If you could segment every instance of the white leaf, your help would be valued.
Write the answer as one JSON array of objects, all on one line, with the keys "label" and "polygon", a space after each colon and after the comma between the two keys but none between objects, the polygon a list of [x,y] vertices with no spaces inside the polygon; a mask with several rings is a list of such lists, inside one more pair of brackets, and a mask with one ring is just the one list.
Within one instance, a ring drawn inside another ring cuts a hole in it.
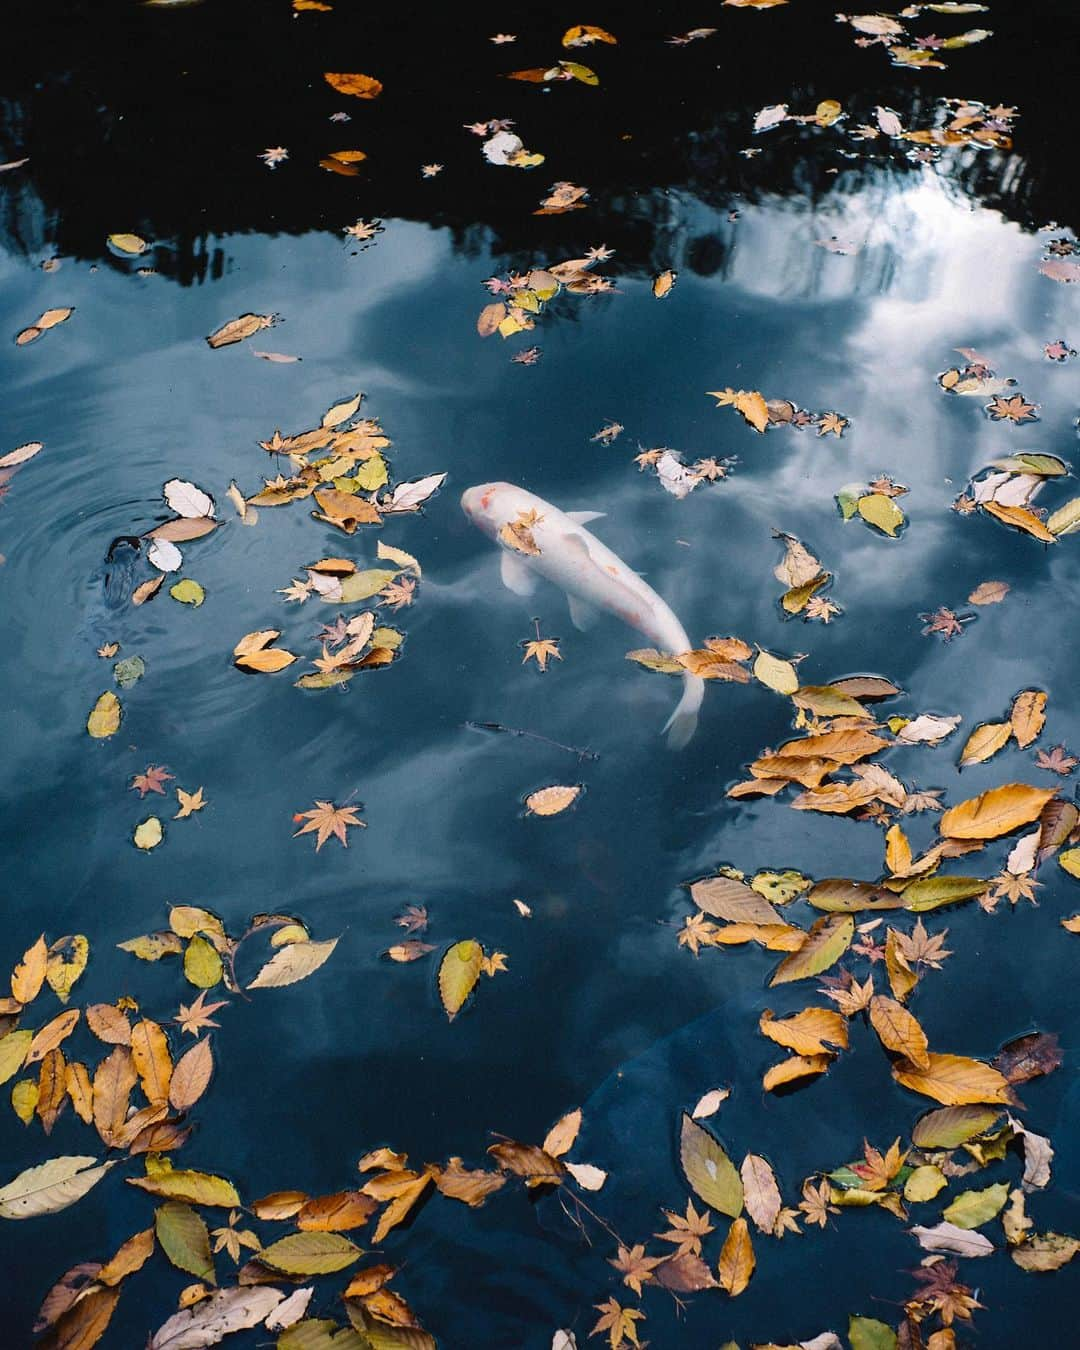
[{"label": "white leaf", "polygon": [[712,1116],[718,1109],[722,1102],[730,1096],[730,1088],[718,1088],[710,1091],[703,1095],[691,1113],[693,1119],[697,1120]]},{"label": "white leaf", "polygon": [[656,472],[664,488],[678,499],[684,498],[702,481],[701,476],[688,469],[673,452],[665,450],[656,463]]},{"label": "white leaf", "polygon": [[799,1343],[800,1350],[843,1350],[842,1343],[836,1334],[830,1331],[821,1334],[808,1341]]},{"label": "white leaf", "polygon": [[1020,838],[1011,851],[1006,861],[1006,870],[1013,875],[1021,875],[1034,869],[1039,841],[1042,833],[1041,828],[1037,828],[1031,833]]},{"label": "white leaf", "polygon": [[94,1157],[78,1156],[62,1156],[23,1171],[0,1190],[0,1218],[23,1219],[58,1212],[79,1200],[96,1184],[115,1163],[109,1162],[96,1166]]},{"label": "white leaf", "polygon": [[890,109],[878,105],[875,110],[877,123],[883,134],[890,137],[900,137],[903,133],[903,128],[899,117]]},{"label": "white leaf", "polygon": [[153,541],[148,553],[148,561],[159,570],[165,573],[170,573],[179,569],[183,561],[183,556],[180,550],[169,540],[158,538]]},{"label": "white leaf", "polygon": [[993,473],[973,484],[972,489],[972,497],[979,504],[993,499],[997,490],[1007,483],[1012,475],[1004,471]]},{"label": "white leaf", "polygon": [[514,134],[506,131],[501,131],[487,139],[482,146],[482,151],[486,159],[492,164],[504,166],[508,164],[511,156],[521,151],[524,147],[521,138]]},{"label": "white leaf", "polygon": [[577,1350],[577,1343],[576,1338],[573,1332],[569,1330],[557,1330],[553,1336],[551,1350]]},{"label": "white leaf", "polygon": [[265,1322],[266,1329],[273,1331],[285,1330],[303,1317],[314,1292],[314,1285],[297,1289],[275,1308]]},{"label": "white leaf", "polygon": [[390,502],[379,507],[384,513],[408,511],[414,510],[438,489],[447,477],[446,473],[438,473],[418,480],[396,485]]},{"label": "white leaf", "polygon": [[214,502],[212,498],[192,483],[184,480],[172,479],[164,484],[163,495],[171,510],[183,517],[189,518],[212,517],[214,513]]},{"label": "white leaf", "polygon": [[254,1327],[269,1316],[285,1296],[274,1288],[235,1287],[218,1291],[203,1301],[170,1317],[158,1330],[149,1344],[148,1350],[201,1350],[217,1344],[227,1335],[233,1332]]},{"label": "white leaf", "polygon": [[935,745],[953,732],[962,719],[960,715],[945,717],[923,714],[912,720],[897,733],[897,740],[906,744],[925,743]]},{"label": "white leaf", "polygon": [[955,1254],[968,1257],[986,1256],[993,1252],[994,1246],[986,1237],[977,1232],[961,1228],[948,1222],[944,1221],[933,1227],[914,1226],[909,1230],[917,1239],[922,1248],[929,1251]]},{"label": "white leaf", "polygon": [[1043,1189],[1049,1184],[1051,1172],[1050,1164],[1054,1156],[1054,1151],[1049,1139],[1026,1129],[1020,1122],[1009,1116],[1008,1121],[1015,1134],[1023,1139],[1025,1165],[1022,1180],[1022,1186],[1025,1191]]},{"label": "white leaf", "polygon": [[44,447],[42,442],[28,442],[0,457],[0,469],[11,468],[26,462],[40,452]]},{"label": "white leaf", "polygon": [[600,1190],[606,1182],[608,1174],[601,1169],[589,1164],[577,1164],[566,1161],[565,1165],[567,1170],[573,1177],[579,1186],[590,1191]]},{"label": "white leaf", "polygon": [[342,596],[341,578],[316,571],[308,570],[308,576],[309,582],[318,594],[327,600],[340,600]]},{"label": "white leaf", "polygon": [[251,989],[286,986],[307,978],[326,962],[340,940],[336,938],[325,942],[300,942],[292,943],[278,951],[272,959],[264,965],[247,988]]},{"label": "white leaf", "polygon": [[783,104],[765,106],[756,114],[753,128],[755,132],[766,130],[787,120],[788,114],[788,104]]},{"label": "white leaf", "polygon": [[1025,506],[1037,495],[1046,480],[1042,476],[1031,474],[1016,474],[1010,476],[1010,481],[995,490],[993,494],[993,500],[1000,505],[1015,506]]}]

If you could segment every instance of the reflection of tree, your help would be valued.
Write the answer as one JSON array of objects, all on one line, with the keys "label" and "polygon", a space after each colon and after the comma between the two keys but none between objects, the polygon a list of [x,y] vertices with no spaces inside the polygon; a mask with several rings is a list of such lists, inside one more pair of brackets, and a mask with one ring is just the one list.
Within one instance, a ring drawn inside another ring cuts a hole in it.
[{"label": "reflection of tree", "polygon": [[[897,72],[879,50],[858,51],[827,13],[727,13],[718,37],[678,49],[665,45],[663,35],[686,27],[675,5],[656,5],[646,32],[620,32],[620,47],[594,56],[602,87],[560,86],[546,92],[500,78],[515,62],[487,44],[485,24],[505,28],[505,11],[481,4],[465,25],[448,13],[419,31],[401,18],[336,11],[294,20],[285,1],[219,0],[169,13],[87,0],[41,0],[29,12],[22,40],[0,53],[0,160],[30,154],[31,165],[0,177],[0,234],[9,251],[36,259],[53,252],[101,260],[108,232],[130,229],[172,245],[154,258],[158,270],[186,285],[221,275],[227,260],[214,238],[237,232],[336,231],[358,215],[401,217],[446,227],[464,255],[494,249],[511,266],[576,255],[601,240],[618,250],[619,270],[654,271],[674,262],[707,276],[725,273],[732,240],[712,225],[684,237],[680,197],[722,212],[777,196],[810,213],[858,193],[888,169],[897,182],[926,171],[945,175],[964,194],[1028,225],[1069,216],[1066,176],[1050,171],[1066,154],[1067,119],[1056,117],[1054,61],[1025,47],[1020,69],[1010,69],[1009,23],[1024,27],[1023,5],[995,5],[995,39],[952,57],[949,72]],[[906,126],[929,126],[938,97],[960,91],[1022,106],[1018,152],[951,150],[931,169],[907,161],[903,142],[853,140],[848,129],[881,103],[896,109]],[[529,172],[490,167],[463,124],[485,115],[513,116],[528,144],[547,154],[546,164]],[[359,51],[387,88],[376,103],[342,99],[321,81],[328,52]],[[757,138],[749,132],[754,109],[782,98],[801,113],[826,97],[839,99],[851,117],[831,129],[784,125]],[[531,214],[553,179],[562,177],[589,187],[588,209],[540,219]],[[369,154],[359,178],[338,178],[314,167],[327,150],[359,145]],[[557,23],[540,16],[535,32],[520,31],[517,52],[557,50]],[[291,159],[271,173],[256,158],[266,144],[287,144]],[[438,180],[422,181],[418,165],[435,157],[448,165]],[[334,126],[327,119],[345,102],[352,121]],[[768,31],[768,61],[752,46]],[[727,27],[752,45],[732,48]]]}]

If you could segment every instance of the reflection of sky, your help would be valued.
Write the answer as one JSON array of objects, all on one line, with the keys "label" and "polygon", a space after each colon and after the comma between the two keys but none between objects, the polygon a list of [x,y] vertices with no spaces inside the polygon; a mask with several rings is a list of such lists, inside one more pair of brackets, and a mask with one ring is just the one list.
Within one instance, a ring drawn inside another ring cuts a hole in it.
[{"label": "reflection of sky", "polygon": [[[783,800],[729,804],[722,793],[752,756],[790,734],[786,703],[760,686],[709,686],[698,736],[684,754],[668,755],[658,735],[679,688],[622,660],[638,639],[610,620],[579,636],[553,590],[523,601],[500,588],[495,553],[456,508],[462,487],[498,477],[522,483],[564,508],[605,510],[593,529],[668,600],[694,638],[731,632],[803,662],[807,683],[865,670],[892,676],[911,693],[897,708],[963,714],[962,732],[1003,714],[1018,687],[1050,689],[1048,744],[1080,734],[1063,614],[1078,577],[1075,540],[1051,549],[947,509],[970,472],[1013,448],[1071,452],[1075,376],[1041,358],[1042,341],[1076,338],[1073,294],[1037,275],[1037,242],[997,216],[951,199],[930,173],[919,183],[857,198],[817,218],[777,202],[742,213],[728,275],[701,279],[685,269],[665,302],[631,279],[612,297],[565,297],[516,345],[474,335],[489,260],[455,256],[444,233],[395,222],[359,257],[328,236],[229,239],[226,276],[198,290],[66,264],[50,277],[0,258],[3,321],[13,332],[50,304],[75,304],[73,320],[29,349],[1,348],[8,446],[38,436],[47,450],[18,475],[0,511],[1,576],[12,635],[2,727],[11,828],[31,842],[8,880],[11,944],[33,923],[90,930],[102,971],[95,998],[131,979],[150,1008],[180,993],[173,974],[129,970],[108,944],[162,923],[165,901],[192,900],[220,909],[234,929],[260,909],[297,910],[320,937],[344,933],[332,965],[301,988],[230,1011],[194,1164],[229,1170],[253,1193],[287,1184],[338,1189],[361,1147],[387,1141],[433,1158],[459,1151],[475,1164],[489,1128],[536,1139],[556,1114],[596,1092],[582,1149],[611,1170],[620,1226],[644,1239],[659,1203],[682,1206],[670,1142],[676,1110],[719,1081],[735,1087],[721,1126],[733,1149],[756,1148],[780,1166],[789,1202],[802,1174],[907,1129],[915,1112],[865,1035],[829,1079],[794,1097],[762,1102],[757,1081],[770,1058],[754,1029],[772,959],[747,949],[688,956],[665,925],[687,912],[678,884],[721,863],[874,877],[883,843],[874,826],[792,812]],[[301,653],[333,607],[286,608],[273,591],[326,552],[374,561],[372,533],[348,539],[312,522],[302,502],[185,548],[208,602],[194,613],[163,596],[146,609],[113,615],[100,604],[100,563],[110,538],[151,524],[164,477],[192,477],[223,502],[232,477],[250,493],[275,467],[255,445],[276,427],[294,433],[360,387],[392,437],[394,475],[451,474],[424,516],[390,523],[381,537],[420,556],[425,573],[401,663],[338,692],[302,695],[288,677],[240,677],[227,655],[243,632],[273,625]],[[993,919],[966,910],[947,917],[955,958],[927,981],[916,1008],[937,1047],[987,1054],[1003,1038],[1065,1016],[1066,947],[1055,920],[1076,901],[1049,875],[1042,906]],[[536,1304],[538,1325],[570,1319],[600,1284],[556,1266],[538,1291],[535,1270],[553,1260],[522,1200],[463,1217],[431,1205],[410,1235],[412,1298],[474,1336],[521,1336],[521,1306]],[[471,935],[510,954],[510,971],[480,988],[475,1008],[449,1027],[435,1003],[432,962],[395,968],[379,960],[403,902],[428,902],[436,944]],[[865,1230],[882,1243],[880,1269],[817,1282],[812,1309],[787,1330],[806,1337],[877,1295],[914,1255],[885,1216],[853,1215],[807,1259],[846,1261]],[[827,628],[781,618],[773,527],[802,536],[832,573],[844,615]],[[988,423],[975,401],[942,395],[933,378],[970,344],[1042,407],[1042,421],[1020,430]],[[149,762],[167,763],[185,788],[203,783],[212,807],[193,822],[167,822],[167,844],[147,858],[128,845],[131,827],[149,811],[125,786]],[[703,393],[730,383],[852,418],[843,440],[784,428],[759,437]],[[908,780],[966,795],[1003,780],[1040,776],[1017,749],[958,777],[955,745],[892,752],[888,765]],[[677,502],[630,462],[637,442],[740,459],[732,478]],[[908,485],[909,529],[894,543],[838,517],[832,493],[884,470]],[[110,638],[148,662],[114,743],[90,744],[82,722],[109,674],[92,649]],[[292,811],[355,791],[371,828],[321,852],[290,838]],[[1015,589],[949,646],[919,636],[918,616],[996,577]],[[739,1305],[739,1335],[762,1334],[796,1261],[786,1242]],[[470,1266],[499,1251],[501,1275],[486,1316],[440,1273],[451,1250]],[[523,819],[520,798],[544,782],[583,780],[589,788],[578,809],[556,821]],[[201,339],[225,319],[246,310],[281,313],[282,323],[247,344],[212,353]],[[1064,1077],[1025,1090],[1035,1128],[1065,1130]],[[594,764],[530,740],[462,730],[466,719],[495,720],[601,753]],[[566,659],[541,679],[519,659],[535,613]],[[867,241],[856,256],[831,255],[813,242],[833,234]],[[509,364],[512,351],[535,340],[545,353],[533,369]],[[588,439],[610,417],[628,428],[611,448]],[[802,987],[769,995],[778,1013],[810,1000]],[[250,346],[303,356],[288,367],[254,360]],[[76,1220],[62,1236],[77,1260],[87,1231]],[[686,235],[719,222],[688,205]],[[25,1149],[2,1119],[0,1149],[15,1157]],[[288,1090],[267,1101],[265,1065]],[[914,818],[912,838],[928,843],[933,821]],[[516,895],[535,909],[527,923],[510,906]]]}]

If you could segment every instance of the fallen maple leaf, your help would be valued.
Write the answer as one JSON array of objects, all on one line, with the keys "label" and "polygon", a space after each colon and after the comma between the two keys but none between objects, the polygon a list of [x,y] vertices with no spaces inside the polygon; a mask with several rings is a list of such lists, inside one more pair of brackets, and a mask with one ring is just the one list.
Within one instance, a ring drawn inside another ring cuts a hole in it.
[{"label": "fallen maple leaf", "polygon": [[644,1245],[637,1244],[629,1249],[620,1244],[616,1258],[609,1259],[609,1263],[622,1274],[624,1284],[630,1288],[640,1297],[643,1284],[654,1279],[652,1272],[665,1258],[647,1257]]},{"label": "fallen maple leaf", "polygon": [[1008,398],[999,395],[991,400],[985,407],[992,420],[1007,420],[1018,423],[1030,420],[1037,420],[1038,405],[1026,403],[1023,394],[1015,394]]},{"label": "fallen maple leaf", "polygon": [[429,918],[426,906],[418,906],[410,904],[405,906],[402,912],[394,920],[395,924],[403,928],[410,933],[424,931],[427,927]]},{"label": "fallen maple leaf", "polygon": [[336,837],[347,847],[346,829],[351,826],[366,827],[366,823],[357,818],[356,813],[363,806],[335,806],[332,802],[316,799],[316,805],[310,810],[294,814],[294,822],[307,821],[292,837],[297,837],[307,833],[317,831],[316,851],[318,852],[332,834]]},{"label": "fallen maple leaf", "polygon": [[180,809],[173,818],[185,818],[198,811],[202,810],[207,804],[203,797],[203,789],[201,785],[194,793],[188,793],[180,788],[176,789]]},{"label": "fallen maple leaf", "polygon": [[552,658],[563,660],[558,648],[559,639],[540,639],[539,634],[535,640],[526,640],[519,643],[525,652],[522,663],[527,663],[530,659],[534,659],[541,672],[545,672],[548,660]]},{"label": "fallen maple leaf", "polygon": [[175,777],[162,766],[150,765],[144,773],[135,775],[130,785],[130,789],[138,790],[141,798],[151,791],[165,796],[164,782]]},{"label": "fallen maple leaf", "polygon": [[645,1314],[634,1308],[623,1308],[614,1298],[609,1298],[606,1302],[594,1306],[602,1314],[591,1332],[590,1337],[607,1331],[611,1350],[619,1350],[627,1340],[636,1347],[640,1345],[637,1329],[635,1323],[645,1319]]},{"label": "fallen maple leaf", "polygon": [[975,616],[959,616],[953,611],[946,607],[942,607],[932,613],[923,613],[918,616],[926,625],[923,630],[923,636],[940,633],[946,641],[950,641],[952,637],[963,633],[963,624],[972,621]]},{"label": "fallen maple leaf", "polygon": [[1065,776],[1072,773],[1078,762],[1077,758],[1067,753],[1064,745],[1056,745],[1049,752],[1040,750],[1035,754],[1035,761],[1036,767]]},{"label": "fallen maple leaf", "polygon": [[685,1217],[666,1209],[662,1211],[671,1226],[666,1232],[653,1234],[659,1239],[674,1244],[677,1248],[676,1255],[680,1256],[688,1254],[700,1255],[702,1250],[702,1239],[714,1231],[714,1226],[709,1223],[710,1212],[706,1209],[699,1215],[693,1205],[692,1199],[688,1199]]},{"label": "fallen maple leaf", "polygon": [[382,598],[381,603],[391,608],[396,609],[411,605],[413,601],[416,584],[415,580],[407,578],[389,583],[378,593]]},{"label": "fallen maple leaf", "polygon": [[182,1032],[191,1034],[197,1038],[201,1030],[218,1027],[220,1024],[212,1020],[211,1014],[228,1005],[228,1000],[222,1000],[207,1005],[208,990],[203,989],[191,1005],[180,1005],[178,1014],[173,1020],[181,1026]]},{"label": "fallen maple leaf", "polygon": [[836,412],[826,412],[820,416],[817,422],[817,435],[820,437],[830,433],[835,434],[838,438],[842,436],[844,428],[850,423]]}]

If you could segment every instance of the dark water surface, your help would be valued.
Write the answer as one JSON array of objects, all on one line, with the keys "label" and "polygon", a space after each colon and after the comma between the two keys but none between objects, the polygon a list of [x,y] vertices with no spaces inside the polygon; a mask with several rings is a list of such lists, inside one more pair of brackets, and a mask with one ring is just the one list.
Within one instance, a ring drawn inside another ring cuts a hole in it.
[{"label": "dark water surface", "polygon": [[[697,737],[673,755],[659,737],[679,687],[622,659],[640,640],[612,618],[579,635],[553,587],[522,600],[500,586],[496,552],[457,506],[466,486],[505,478],[565,508],[606,511],[593,530],[669,602],[693,640],[730,633],[801,663],[805,684],[875,671],[905,689],[882,713],[963,715],[945,744],[889,750],[883,763],[909,786],[944,789],[949,804],[1010,780],[1075,788],[1032,764],[1035,748],[1080,745],[1074,635],[1080,542],[1049,545],[950,506],[974,472],[1017,449],[1074,457],[1080,364],[1047,361],[1043,343],[1080,341],[1077,289],[1039,275],[1046,244],[1077,221],[1071,100],[1078,20],[1069,6],[1000,5],[963,19],[925,14],[916,31],[995,30],[980,46],[946,53],[947,71],[898,69],[817,3],[756,11],[662,6],[643,16],[537,6],[442,15],[352,5],[294,17],[286,0],[162,9],[69,2],[27,8],[0,62],[0,160],[30,159],[0,176],[0,452],[41,439],[0,505],[5,855],[2,969],[38,936],[86,933],[92,957],[71,1006],[130,997],[163,1022],[194,995],[175,961],[148,966],[113,944],[166,925],[169,903],[205,904],[236,934],[256,912],[293,912],[338,950],[307,982],[231,1000],[212,1039],[218,1070],[177,1164],[229,1176],[246,1200],[286,1187],[321,1194],[354,1185],[356,1159],[377,1145],[480,1167],[495,1133],[538,1143],[558,1115],[583,1104],[586,1124],[571,1156],[611,1173],[590,1203],[626,1241],[642,1242],[687,1195],[677,1156],[679,1113],[719,1083],[733,1091],[710,1123],[733,1156],[766,1155],[793,1206],[803,1178],[903,1137],[928,1102],[895,1084],[873,1031],[854,1018],[851,1051],[801,1092],[764,1095],[760,1076],[781,1054],[757,1032],[758,1016],[822,1003],[814,981],[765,990],[778,957],[752,945],[690,954],[675,943],[689,904],[680,883],[728,865],[876,879],[884,835],[873,823],[723,795],[756,755],[792,735],[791,702],[759,684],[709,683]],[[1064,1067],[1021,1088],[1025,1122],[1056,1146],[1052,1185],[1028,1198],[1038,1231],[1077,1231],[1076,948],[1058,921],[1079,909],[1077,883],[1048,860],[1037,905],[964,906],[926,916],[956,954],[924,977],[910,1004],[936,1049],[989,1058],[1007,1039],[1037,1028],[1061,1035]],[[383,1245],[399,1290],[443,1347],[547,1347],[560,1326],[585,1343],[602,1299],[638,1305],[608,1264],[615,1243],[599,1226],[583,1246],[555,1205],[508,1186],[475,1211],[438,1195]],[[781,1242],[755,1235],[757,1275],[739,1300],[705,1291],[680,1316],[666,1293],[646,1290],[641,1337],[655,1347],[805,1340],[860,1313],[897,1324],[921,1251],[896,1217],[865,1209]],[[339,690],[298,691],[291,673],[243,677],[230,662],[240,635],[272,626],[305,658],[332,605],[288,605],[274,592],[326,554],[374,566],[377,538],[418,556],[424,568],[400,660]],[[256,442],[316,425],[326,407],[359,391],[390,437],[393,481],[449,473],[423,512],[345,537],[295,502],[242,529],[224,495],[233,478],[249,496],[280,467]],[[78,1260],[103,1260],[152,1217],[152,1201],[123,1182],[126,1161],[73,1209],[4,1228],[3,1344],[22,1346],[52,1280]],[[195,610],[162,593],[141,609],[114,603],[106,586],[108,545],[164,519],[161,483],[178,476],[214,493],[225,528],[181,548],[207,599]],[[985,1307],[959,1341],[989,1347],[1073,1344],[1059,1329],[1080,1292],[1076,1268],[1027,1275],[1002,1251],[961,1267]],[[474,329],[487,277],[571,259],[603,243],[614,294],[557,296],[529,334],[481,340]],[[905,142],[850,137],[880,103],[923,127],[943,96],[1019,107],[1011,150],[959,147],[915,163]],[[773,528],[799,536],[830,571],[842,614],[828,625],[783,615]],[[191,1280],[157,1254],[125,1291],[103,1345],[140,1347]],[[1030,686],[1050,694],[1043,738],[958,773],[962,739]],[[1039,421],[1012,427],[935,384],[970,346],[1040,408]],[[841,439],[780,426],[761,437],[704,393],[731,385],[851,419]],[[510,959],[452,1025],[439,1006],[434,971],[447,944],[470,936]],[[69,1107],[48,1137],[0,1111],[0,1183],[47,1157],[102,1151]],[[898,541],[839,517],[833,494],[885,472],[910,488]],[[677,501],[632,458],[649,446],[737,460],[728,478]],[[94,649],[113,640],[147,664],[114,738],[89,739],[85,717],[112,676]],[[354,795],[365,807],[348,849],[292,838],[294,812]],[[546,163],[528,172],[490,166],[462,123],[504,116]],[[435,953],[410,966],[381,959],[405,903],[428,905]],[[189,821],[127,785],[152,762],[210,802]],[[827,97],[842,102],[848,122],[751,134],[756,109],[783,101],[802,114]],[[565,58],[595,67],[601,86],[506,83],[504,72]],[[549,821],[523,816],[522,797],[545,783],[585,782],[577,808]],[[275,329],[215,352],[204,336],[243,311],[282,316]],[[925,1225],[961,1190],[1020,1177],[1015,1155],[911,1211]],[[543,678],[520,661],[533,614],[563,648]],[[538,200],[561,178],[590,188],[586,210],[535,217]],[[922,636],[919,615],[943,606],[978,615],[952,643]],[[326,87],[323,70],[368,71],[386,85],[374,103]],[[613,30],[620,45],[563,51],[561,32],[582,20]],[[74,305],[72,319],[25,348],[10,340],[40,312]],[[590,761],[538,740],[469,730],[468,721],[497,722],[597,753]],[[317,159],[347,146],[368,152],[360,177],[327,175]],[[166,822],[165,842],[145,855],[130,838],[151,807]],[[1003,867],[1011,839],[948,869],[989,876]],[[111,232],[134,230],[154,246],[136,261],[109,252]],[[965,597],[986,579],[1010,583],[1004,603],[974,610]],[[935,815],[903,817],[917,852],[936,839]],[[313,1310],[340,1318],[339,1279],[320,1281]],[[366,249],[341,233],[360,216],[386,227]],[[81,1028],[64,1049],[94,1064],[104,1049]],[[704,22],[719,33],[684,48],[663,39]],[[48,989],[23,1023],[34,1029],[60,1009]],[[611,419],[627,428],[610,447],[589,439]],[[673,294],[654,299],[652,277],[677,269]],[[301,355],[294,365],[255,360],[250,348]],[[290,156],[271,172],[256,156],[276,145]],[[859,245],[847,255],[817,245],[832,235]],[[543,350],[533,367],[509,359],[533,343]]]}]

